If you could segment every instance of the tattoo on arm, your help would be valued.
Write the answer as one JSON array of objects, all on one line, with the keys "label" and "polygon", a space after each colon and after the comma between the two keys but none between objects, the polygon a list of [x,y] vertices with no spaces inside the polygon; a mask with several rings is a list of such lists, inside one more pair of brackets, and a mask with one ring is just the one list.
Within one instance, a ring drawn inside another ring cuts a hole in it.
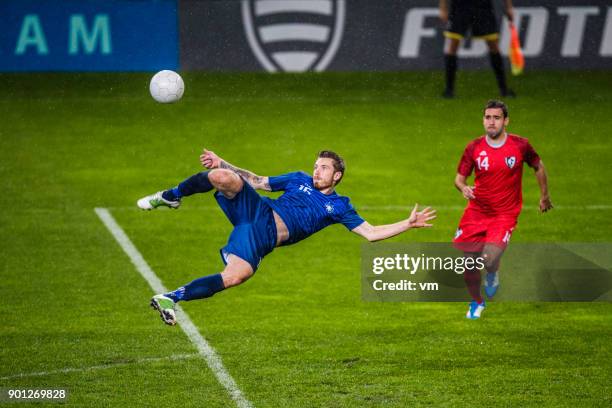
[{"label": "tattoo on arm", "polygon": [[266,177],[259,176],[247,170],[242,169],[232,165],[229,163],[221,160],[219,168],[226,169],[230,170],[238,174],[244,178],[252,187],[256,189],[260,189],[270,191],[271,189]]}]

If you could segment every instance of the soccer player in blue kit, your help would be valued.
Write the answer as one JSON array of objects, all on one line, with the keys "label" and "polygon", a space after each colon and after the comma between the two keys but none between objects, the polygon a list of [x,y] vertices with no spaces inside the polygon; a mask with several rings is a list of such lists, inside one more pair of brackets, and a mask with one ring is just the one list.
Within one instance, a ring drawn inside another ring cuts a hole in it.
[{"label": "soccer player in blue kit", "polygon": [[[255,273],[261,260],[276,247],[293,244],[332,224],[341,223],[349,230],[371,241],[382,240],[399,234],[411,228],[430,227],[429,221],[435,219],[435,211],[428,208],[419,211],[416,204],[408,218],[392,224],[373,226],[359,216],[352,206],[348,197],[337,195],[334,187],[341,182],[345,169],[344,160],[332,151],[321,151],[316,160],[312,177],[304,172],[295,172],[273,177],[263,177],[229,164],[211,151],[205,150],[200,157],[201,165],[210,170],[195,174],[173,188],[144,197],[137,202],[138,207],[144,210],[151,210],[162,206],[178,208],[183,197],[216,189],[214,196],[223,211],[234,227],[227,244],[220,251],[225,267],[222,272],[197,279],[169,293],[155,295],[151,300],[151,306],[158,311],[163,321],[169,325],[176,325],[175,304],[180,301],[186,301],[210,297],[216,293],[244,282]],[[267,191],[285,191],[278,199],[263,197],[256,193],[257,189]]]}]

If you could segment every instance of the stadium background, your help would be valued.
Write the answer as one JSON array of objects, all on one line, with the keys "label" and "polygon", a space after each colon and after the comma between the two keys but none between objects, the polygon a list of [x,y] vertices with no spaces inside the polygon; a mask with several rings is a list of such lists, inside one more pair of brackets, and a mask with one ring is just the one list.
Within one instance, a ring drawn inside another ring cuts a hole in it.
[{"label": "stadium background", "polygon": [[[462,55],[456,100],[441,100],[441,28],[435,18],[436,1],[335,1],[283,3],[319,9],[320,13],[275,13],[257,11],[257,3],[237,1],[1,1],[0,78],[4,88],[0,100],[2,266],[0,354],[0,388],[68,388],[68,405],[89,406],[165,404],[227,406],[232,400],[181,329],[165,327],[146,306],[152,291],[93,211],[97,207],[108,208],[167,288],[221,269],[218,252],[231,228],[209,195],[188,200],[179,211],[137,212],[135,199],[175,183],[199,169],[197,156],[207,146],[234,164],[268,176],[298,169],[309,171],[316,151],[327,147],[345,155],[349,169],[339,189],[371,223],[389,223],[404,217],[414,201],[440,208],[434,229],[404,233],[392,242],[447,242],[453,233],[465,202],[452,186],[456,163],[466,143],[481,133],[481,107],[497,93],[480,45],[469,45]],[[464,321],[465,303],[365,303],[360,298],[360,239],[335,226],[296,246],[273,251],[251,282],[210,299],[183,306],[197,328],[216,350],[245,397],[253,406],[404,406],[409,405],[610,406],[611,316],[609,303],[492,303],[481,322]],[[519,97],[510,101],[511,131],[529,138],[548,166],[554,211],[543,216],[536,212],[538,189],[528,169],[524,179],[525,208],[512,242],[610,242],[612,202],[610,179],[612,84],[612,8],[604,1],[515,1],[526,54],[526,73],[510,80]],[[151,72],[166,68],[179,70],[186,81],[186,94],[177,105],[158,105],[147,94]],[[314,34],[297,30],[261,31],[267,25],[304,23],[319,25]],[[304,37],[296,41],[271,41],[298,31]],[[268,74],[269,70],[314,72]],[[248,24],[256,36],[249,41]]]}]

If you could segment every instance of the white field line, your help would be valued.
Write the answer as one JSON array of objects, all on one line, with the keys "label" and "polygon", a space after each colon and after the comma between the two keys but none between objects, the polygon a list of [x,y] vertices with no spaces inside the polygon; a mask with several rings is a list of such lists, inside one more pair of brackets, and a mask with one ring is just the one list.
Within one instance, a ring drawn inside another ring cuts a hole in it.
[{"label": "white field line", "polygon": [[38,372],[16,374],[10,376],[0,377],[0,380],[6,380],[31,377],[46,376],[57,374],[60,374],[101,370],[132,365],[171,360],[172,361],[183,360],[200,357],[200,354],[179,354],[165,357],[147,358],[139,359],[127,362],[113,363],[76,368],[67,368],[55,370]]},{"label": "white field line", "polygon": [[[219,382],[228,392],[238,407],[252,407],[252,404],[245,397],[235,381],[224,366],[220,357],[207,341],[202,336],[187,314],[186,314],[178,304],[176,310],[179,325],[193,344],[195,345],[200,355],[204,359]],[[95,208],[95,212],[130,259],[138,271],[149,284],[155,293],[164,293],[168,291],[123,230],[117,223],[107,208]]]}]

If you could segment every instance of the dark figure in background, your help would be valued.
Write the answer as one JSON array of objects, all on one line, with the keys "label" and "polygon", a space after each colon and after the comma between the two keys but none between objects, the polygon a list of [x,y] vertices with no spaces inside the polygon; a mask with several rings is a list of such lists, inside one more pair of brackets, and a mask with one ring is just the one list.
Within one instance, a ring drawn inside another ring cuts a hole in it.
[{"label": "dark figure in background", "polygon": [[[498,44],[499,36],[499,30],[491,0],[439,0],[440,20],[447,26],[444,32],[445,40],[445,70],[446,86],[442,97],[454,98],[454,89],[457,66],[457,52],[461,41],[470,30],[473,39],[481,39],[485,40],[489,49],[490,62],[498,84],[501,96],[506,97],[515,97],[515,93],[507,86],[502,57],[500,53]],[[511,0],[504,0],[505,13],[509,20],[513,22],[513,8]]]}]

